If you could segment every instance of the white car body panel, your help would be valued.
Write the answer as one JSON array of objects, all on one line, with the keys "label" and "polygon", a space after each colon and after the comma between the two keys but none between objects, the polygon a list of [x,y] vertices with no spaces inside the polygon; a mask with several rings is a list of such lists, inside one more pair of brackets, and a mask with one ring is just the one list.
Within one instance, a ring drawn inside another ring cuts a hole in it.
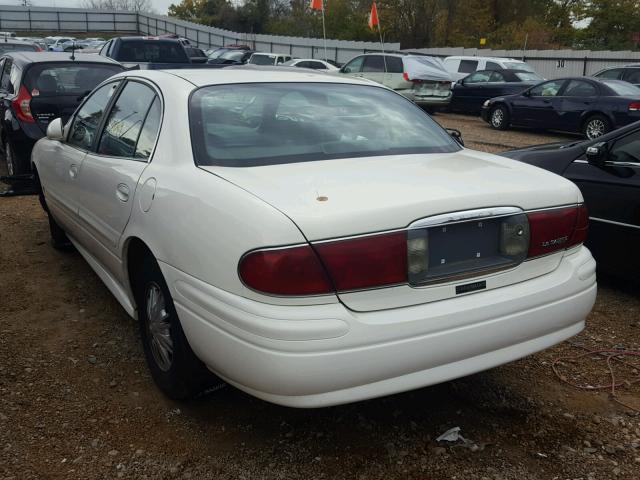
[{"label": "white car body panel", "polygon": [[[129,283],[127,265],[130,242],[142,241],[158,260],[191,347],[212,371],[245,391],[272,402],[299,407],[327,406],[380,396],[433,384],[496,366],[553,345],[579,332],[596,296],[595,263],[588,250],[582,246],[522,263],[511,270],[483,276],[488,285],[485,291],[455,296],[455,281],[416,289],[407,285],[357,292],[306,297],[280,297],[261,294],[245,286],[237,273],[239,258],[252,249],[304,244],[316,240],[406,227],[416,219],[452,211],[507,205],[528,210],[582,202],[578,188],[560,177],[518,162],[468,150],[456,153],[332,160],[245,168],[195,167],[188,123],[188,97],[198,85],[247,83],[247,70],[229,68],[213,72],[198,70],[125,72],[119,76],[139,78],[164,94],[164,115],[155,150],[149,163],[113,158],[102,159],[45,137],[36,144],[32,155],[52,214],[64,227],[72,241],[131,316],[136,316],[136,305]],[[262,70],[259,82],[371,83],[321,73]],[[124,202],[118,195],[119,184],[129,185],[129,196]],[[77,176],[69,176],[71,163],[79,167]],[[317,202],[318,195],[327,196],[329,201]]]}]

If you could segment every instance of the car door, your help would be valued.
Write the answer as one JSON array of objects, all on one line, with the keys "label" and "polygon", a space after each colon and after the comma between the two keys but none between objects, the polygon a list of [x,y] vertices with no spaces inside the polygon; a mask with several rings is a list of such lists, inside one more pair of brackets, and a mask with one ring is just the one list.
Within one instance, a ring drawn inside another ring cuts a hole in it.
[{"label": "car door", "polygon": [[513,109],[512,118],[513,123],[519,125],[525,125],[534,127],[553,128],[558,128],[559,123],[559,119],[554,105],[557,104],[557,96],[561,91],[566,81],[561,79],[544,82],[526,91],[512,99],[512,105]]},{"label": "car door", "polygon": [[66,138],[61,141],[46,140],[43,146],[42,159],[38,165],[38,171],[45,195],[48,207],[54,217],[67,233],[73,237],[78,236],[80,223],[78,216],[79,206],[81,201],[78,186],[78,177],[82,163],[87,153],[92,147],[105,112],[120,82],[114,81],[101,86],[88,97],[66,127]]},{"label": "car door", "polygon": [[479,111],[484,101],[482,98],[486,99],[484,94],[486,85],[491,76],[491,71],[478,71],[466,77],[455,84],[451,104],[451,108],[455,110],[468,111]]},{"label": "car door", "polygon": [[78,179],[79,196],[80,200],[79,215],[83,227],[88,234],[86,240],[88,249],[108,268],[113,265],[114,274],[119,273],[113,263],[121,235],[125,228],[130,216],[138,180],[148,164],[149,153],[141,151],[141,146],[149,136],[155,137],[160,120],[161,102],[156,90],[147,84],[136,80],[128,80],[121,89],[103,124],[99,138],[85,158]]},{"label": "car door", "polygon": [[637,276],[637,272],[640,267],[640,187],[640,128],[617,140],[610,148],[605,164],[601,167],[589,164],[584,157],[575,160],[565,172],[564,176],[576,183],[583,194],[590,216],[590,228],[587,245],[592,251],[600,267],[614,273],[618,273],[628,278],[633,274]]},{"label": "car door", "polygon": [[385,59],[383,55],[368,55],[364,57],[362,69],[362,76],[365,78],[381,84],[384,82],[385,72]]},{"label": "car door", "polygon": [[557,102],[557,112],[562,130],[573,131],[580,131],[582,126],[583,113],[592,108],[591,106],[596,103],[599,97],[597,86],[590,81],[573,79],[575,80],[570,80],[554,101]]}]

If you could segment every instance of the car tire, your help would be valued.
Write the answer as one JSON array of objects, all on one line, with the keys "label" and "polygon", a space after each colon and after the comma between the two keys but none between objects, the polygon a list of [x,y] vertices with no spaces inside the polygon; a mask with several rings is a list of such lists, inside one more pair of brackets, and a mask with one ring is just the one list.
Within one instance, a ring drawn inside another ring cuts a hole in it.
[{"label": "car tire", "polygon": [[600,114],[596,114],[587,118],[583,125],[582,132],[587,139],[594,139],[599,137],[611,131],[611,123],[609,119],[605,116]]},{"label": "car tire", "polygon": [[510,117],[509,112],[506,106],[502,105],[496,105],[491,109],[489,117],[489,123],[492,128],[499,130],[505,130],[509,128]]},{"label": "car tire", "polygon": [[138,307],[139,326],[145,357],[153,379],[163,393],[174,400],[186,400],[224,385],[224,382],[209,371],[201,360],[197,358],[190,346],[180,323],[168,288],[157,262],[150,253],[143,257],[133,280],[134,293]]},{"label": "car tire", "polygon": [[49,212],[47,212],[48,220],[49,224],[51,241],[52,245],[56,250],[65,251],[69,251],[73,249],[73,245],[69,240],[64,230],[60,226]]},{"label": "car tire", "polygon": [[6,164],[7,172],[7,176],[12,176],[20,173],[19,170],[16,157],[12,147],[9,141],[5,139],[3,146],[4,155]]}]

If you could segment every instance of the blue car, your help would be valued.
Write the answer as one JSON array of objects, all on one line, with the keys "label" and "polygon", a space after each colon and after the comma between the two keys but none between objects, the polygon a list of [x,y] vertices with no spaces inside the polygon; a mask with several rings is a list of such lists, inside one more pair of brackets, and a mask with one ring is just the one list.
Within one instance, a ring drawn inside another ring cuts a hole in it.
[{"label": "blue car", "polygon": [[505,130],[512,126],[520,126],[581,133],[588,139],[594,139],[613,130],[631,123],[640,120],[640,88],[624,81],[616,80],[605,80],[583,77],[573,77],[552,80],[540,83],[517,94],[497,97],[487,100],[482,107],[482,118],[496,129]]}]

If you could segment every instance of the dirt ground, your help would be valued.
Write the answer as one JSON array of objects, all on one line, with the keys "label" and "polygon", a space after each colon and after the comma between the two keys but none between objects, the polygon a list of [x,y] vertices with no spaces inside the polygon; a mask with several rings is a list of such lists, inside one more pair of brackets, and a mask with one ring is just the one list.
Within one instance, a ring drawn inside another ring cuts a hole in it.
[{"label": "dirt ground", "polygon": [[[454,479],[459,480],[640,479],[640,417],[611,398],[607,391],[580,390],[563,383],[551,368],[557,357],[582,354],[581,345],[596,349],[640,349],[640,290],[601,280],[597,302],[586,330],[572,341],[517,362],[448,383],[375,400],[319,410],[296,410],[264,403],[229,386],[191,403],[177,403],[166,399],[154,386],[146,370],[136,323],[128,317],[78,253],[59,253],[50,246],[47,221],[35,197],[0,198],[0,480],[117,478],[138,479]],[[444,125],[461,129],[468,147],[496,151],[513,146],[555,141],[568,137],[534,132],[493,132],[477,118],[438,114],[435,118]],[[609,382],[604,357],[592,355],[576,360],[565,360],[557,366],[566,381],[593,385]],[[639,367],[616,367],[619,399],[640,409]],[[453,426],[471,443],[443,444],[435,439]]]}]

